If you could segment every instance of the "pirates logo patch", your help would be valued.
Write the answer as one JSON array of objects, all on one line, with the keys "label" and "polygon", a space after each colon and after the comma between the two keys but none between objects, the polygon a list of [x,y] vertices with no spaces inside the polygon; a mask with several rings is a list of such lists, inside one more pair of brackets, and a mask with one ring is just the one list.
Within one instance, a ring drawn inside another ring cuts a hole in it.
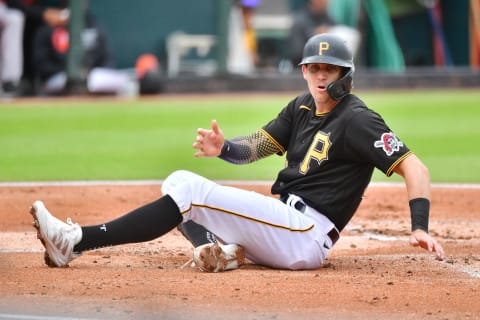
[{"label": "pirates logo patch", "polygon": [[387,132],[389,133],[383,133],[380,139],[374,142],[374,147],[377,148],[382,148],[383,150],[387,155],[387,156],[391,156],[394,152],[399,151],[400,148],[404,146],[404,144],[391,132]]}]

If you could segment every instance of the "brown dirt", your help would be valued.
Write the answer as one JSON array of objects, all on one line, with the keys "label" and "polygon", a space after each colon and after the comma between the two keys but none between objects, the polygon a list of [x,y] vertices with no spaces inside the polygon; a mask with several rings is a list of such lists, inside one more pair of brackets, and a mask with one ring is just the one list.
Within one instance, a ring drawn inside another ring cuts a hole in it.
[{"label": "brown dirt", "polygon": [[[317,270],[305,271],[274,270],[248,263],[238,270],[216,274],[203,273],[190,267],[180,268],[189,260],[192,250],[190,245],[176,230],[152,242],[94,250],[73,261],[68,268],[52,269],[43,265],[43,249],[36,237],[28,210],[33,200],[42,199],[53,213],[61,219],[71,218],[82,225],[104,222],[159,197],[159,184],[144,185],[50,186],[0,186],[0,297],[0,319],[38,319],[43,317],[113,319],[285,319],[312,318],[337,319],[480,319],[480,187],[459,188],[433,187],[430,232],[440,240],[447,254],[446,262],[437,261],[431,253],[407,245],[410,225],[406,192],[401,186],[370,186],[356,215],[347,227],[324,267]],[[268,193],[268,186],[237,185],[243,188]]]}]

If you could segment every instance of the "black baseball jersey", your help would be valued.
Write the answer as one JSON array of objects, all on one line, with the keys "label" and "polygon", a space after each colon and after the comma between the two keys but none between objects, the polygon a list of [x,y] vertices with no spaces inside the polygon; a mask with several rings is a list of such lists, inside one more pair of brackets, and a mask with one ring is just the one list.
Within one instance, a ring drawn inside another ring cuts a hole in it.
[{"label": "black baseball jersey", "polygon": [[286,155],[287,166],[280,171],[272,188],[272,194],[286,195],[292,193],[302,197],[307,204],[328,217],[341,231],[352,217],[360,203],[365,189],[369,184],[374,168],[378,168],[388,176],[392,175],[394,167],[411,153],[407,146],[396,137],[379,114],[371,110],[355,95],[349,93],[331,112],[324,114],[316,114],[315,103],[311,94],[307,93],[294,99],[281,111],[277,117],[262,128],[262,132]]}]

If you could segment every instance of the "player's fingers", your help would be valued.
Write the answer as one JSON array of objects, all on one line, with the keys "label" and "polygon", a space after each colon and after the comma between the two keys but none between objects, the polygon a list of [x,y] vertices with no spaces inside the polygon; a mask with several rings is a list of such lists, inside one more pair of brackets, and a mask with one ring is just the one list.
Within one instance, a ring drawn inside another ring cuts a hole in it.
[{"label": "player's fingers", "polygon": [[413,234],[410,238],[410,245],[414,247],[415,247],[419,246],[419,242],[415,236]]},{"label": "player's fingers", "polygon": [[426,250],[430,252],[432,252],[434,247],[434,240],[428,237],[424,237],[426,238],[422,238],[418,239],[419,245]]},{"label": "player's fingers", "polygon": [[206,154],[202,151],[199,151],[195,153],[194,156],[198,158],[198,157],[202,157]]},{"label": "player's fingers", "polygon": [[195,141],[201,143],[204,141],[204,136],[198,135],[197,134]]},{"label": "player's fingers", "polygon": [[433,241],[428,241],[427,243],[427,247],[426,249],[430,252],[432,252],[434,247],[434,245]]},{"label": "player's fingers", "polygon": [[205,136],[213,131],[201,128],[198,128],[197,130],[197,134],[201,136]]},{"label": "player's fingers", "polygon": [[212,130],[215,134],[219,134],[219,127],[217,122],[215,119],[211,121],[211,126]]},{"label": "player's fingers", "polygon": [[198,135],[197,135],[194,142],[192,146],[195,148],[199,148],[203,145],[204,139],[202,136]]},{"label": "player's fingers", "polygon": [[445,258],[445,254],[443,249],[441,245],[437,244],[434,248],[434,252],[435,251],[437,256],[439,260],[444,260]]},{"label": "player's fingers", "polygon": [[435,241],[433,244],[433,248],[432,249],[436,254],[439,260],[444,260],[445,256],[445,254],[443,248],[439,243]]}]

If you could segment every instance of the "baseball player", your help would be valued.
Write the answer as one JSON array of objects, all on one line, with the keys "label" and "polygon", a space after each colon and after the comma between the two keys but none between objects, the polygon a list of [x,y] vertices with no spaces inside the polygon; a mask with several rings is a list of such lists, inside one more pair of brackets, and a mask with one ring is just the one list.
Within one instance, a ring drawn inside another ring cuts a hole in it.
[{"label": "baseball player", "polygon": [[193,261],[200,270],[214,272],[234,269],[243,263],[245,257],[255,263],[270,267],[295,270],[320,268],[358,207],[375,167],[389,176],[395,173],[401,175],[406,183],[411,214],[412,231],[409,243],[435,253],[438,259],[444,259],[443,247],[428,233],[430,185],[428,170],[417,157],[389,128],[380,115],[369,109],[358,97],[351,93],[354,66],[351,52],[342,39],[330,34],[320,34],[309,39],[304,48],[301,69],[309,90],[290,101],[277,116],[254,133],[227,140],[217,122],[213,119],[210,129],[198,129],[193,147],[197,150],[195,157],[217,157],[234,164],[246,164],[275,154],[286,155],[286,166],[280,170],[271,190],[276,197],[222,185],[191,172],[177,171],[168,176],[162,185],[162,197],[113,220],[99,225],[81,227],[68,220],[64,223],[52,216],[41,201],[34,202],[31,209],[38,235],[46,249],[44,262],[53,267],[64,267],[83,252],[97,248],[153,240],[183,223],[212,233],[217,238],[193,248]]}]

